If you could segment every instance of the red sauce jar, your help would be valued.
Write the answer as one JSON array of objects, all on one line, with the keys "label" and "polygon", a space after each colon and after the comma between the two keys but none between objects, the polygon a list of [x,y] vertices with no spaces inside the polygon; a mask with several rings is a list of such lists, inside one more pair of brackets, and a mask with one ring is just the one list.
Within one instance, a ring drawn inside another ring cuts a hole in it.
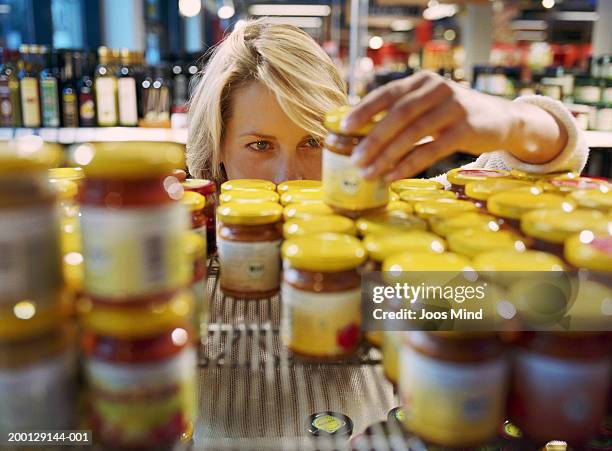
[{"label": "red sauce jar", "polygon": [[206,200],[204,209],[204,213],[207,219],[206,225],[207,229],[207,241],[208,251],[210,252],[215,249],[215,227],[216,187],[214,182],[206,179],[187,179],[182,184],[185,191],[192,191],[204,196]]}]

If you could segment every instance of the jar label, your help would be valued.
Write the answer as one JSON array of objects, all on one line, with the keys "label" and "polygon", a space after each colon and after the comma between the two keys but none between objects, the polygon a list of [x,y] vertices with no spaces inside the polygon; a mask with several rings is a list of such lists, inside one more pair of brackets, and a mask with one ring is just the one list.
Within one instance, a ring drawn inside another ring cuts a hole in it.
[{"label": "jar label", "polygon": [[598,110],[597,115],[597,121],[596,130],[601,131],[612,131],[612,108],[603,108]]},{"label": "jar label", "polygon": [[119,112],[119,121],[120,125],[131,126],[137,125],[138,120],[137,107],[136,84],[134,78],[129,77],[118,78],[118,90]]},{"label": "jar label", "polygon": [[23,120],[23,127],[40,127],[41,123],[38,83],[37,79],[32,77],[26,77],[21,80],[20,86]]},{"label": "jar label", "polygon": [[240,292],[262,292],[276,289],[279,285],[280,269],[280,252],[281,240],[258,242],[246,242],[230,241],[218,238],[217,245],[220,267],[220,282],[222,287]]},{"label": "jar label", "polygon": [[8,369],[0,369],[0,432],[5,433],[11,431],[21,430],[25,431],[30,430],[69,429],[74,426],[75,414],[76,389],[75,377],[76,361],[74,353],[69,351],[59,356],[21,367]]},{"label": "jar label", "polygon": [[281,330],[284,343],[296,352],[319,357],[331,357],[350,353],[359,342],[361,318],[361,291],[360,287],[346,291],[322,293],[300,290],[283,281],[281,289],[282,309],[282,321]]},{"label": "jar label", "polygon": [[97,115],[99,125],[104,126],[113,126],[117,124],[117,106],[116,83],[116,79],[113,77],[100,77],[95,80]]},{"label": "jar label", "polygon": [[360,169],[351,163],[349,156],[341,155],[324,148],[322,161],[323,181],[323,189],[326,203],[339,208],[351,210],[363,210],[382,206],[387,203],[389,194],[388,185],[380,179],[373,181],[365,180],[360,173]]},{"label": "jar label", "polygon": [[595,103],[599,102],[602,92],[600,87],[596,86],[576,86],[574,89],[574,96],[575,100],[584,102]]},{"label": "jar label", "polygon": [[81,225],[85,266],[85,288],[91,295],[109,298],[123,298],[133,296],[141,296],[174,290],[185,285],[190,278],[191,267],[183,250],[185,233],[188,229],[188,216],[183,206],[177,203],[173,203],[164,206],[152,208],[138,208],[112,209],[100,207],[81,206]]},{"label": "jar label", "polygon": [[467,443],[474,443],[487,440],[495,434],[503,419],[507,368],[505,361],[501,359],[479,363],[458,363],[439,360],[422,354],[405,345],[401,351],[400,358],[399,390],[402,403],[406,410],[405,425],[416,434],[424,436],[433,441],[450,446],[463,446]]},{"label": "jar label", "polygon": [[61,284],[60,274],[57,211],[54,205],[39,205],[34,207],[3,210],[0,216],[0,304],[38,295],[48,296],[49,294],[57,291]]}]

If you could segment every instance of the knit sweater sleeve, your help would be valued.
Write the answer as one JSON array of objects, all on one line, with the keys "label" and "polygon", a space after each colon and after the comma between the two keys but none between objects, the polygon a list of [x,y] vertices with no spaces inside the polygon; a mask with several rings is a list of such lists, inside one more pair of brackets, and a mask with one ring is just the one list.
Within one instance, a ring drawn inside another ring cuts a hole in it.
[{"label": "knit sweater sleeve", "polygon": [[[499,150],[482,154],[473,162],[462,167],[473,169],[477,168],[488,169],[503,169],[507,170],[518,169],[528,172],[537,173],[546,173],[562,171],[570,171],[581,172],[584,168],[588,159],[589,151],[583,131],[579,129],[573,117],[569,111],[561,102],[542,96],[531,95],[518,98],[514,102],[527,103],[538,106],[553,115],[566,129],[568,138],[565,148],[552,160],[543,164],[532,164],[521,161],[506,151]],[[442,183],[448,188],[450,185],[445,174],[432,178]]]}]

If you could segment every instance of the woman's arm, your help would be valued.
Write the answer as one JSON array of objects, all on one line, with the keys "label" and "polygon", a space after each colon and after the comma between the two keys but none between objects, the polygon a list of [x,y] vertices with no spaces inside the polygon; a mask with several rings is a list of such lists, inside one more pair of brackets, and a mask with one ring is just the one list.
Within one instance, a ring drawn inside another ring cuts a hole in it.
[{"label": "woman's arm", "polygon": [[[387,115],[358,146],[353,157],[354,162],[364,170],[364,176],[371,178],[381,176],[392,179],[414,176],[437,161],[459,150],[477,155],[501,149],[512,167],[523,166],[529,168],[541,165],[545,167],[557,166],[555,162],[564,154],[574,152],[577,142],[576,136],[578,132],[568,112],[558,102],[533,96],[525,101],[510,101],[480,93],[448,81],[432,73],[423,72],[411,77],[391,83],[370,93],[345,121],[345,130],[349,133],[369,120],[376,113],[386,110]],[[434,136],[434,141],[421,145],[414,145],[425,136]],[[563,155],[563,161],[568,160],[567,155]],[[582,149],[588,154],[588,148]]]}]

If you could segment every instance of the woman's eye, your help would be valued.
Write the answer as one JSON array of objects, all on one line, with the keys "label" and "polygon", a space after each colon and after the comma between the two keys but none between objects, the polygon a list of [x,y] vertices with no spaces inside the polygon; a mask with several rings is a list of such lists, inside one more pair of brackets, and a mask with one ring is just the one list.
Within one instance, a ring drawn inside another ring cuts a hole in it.
[{"label": "woman's eye", "polygon": [[304,147],[312,148],[317,149],[321,147],[321,143],[315,138],[310,138],[304,142]]},{"label": "woman's eye", "polygon": [[250,143],[248,146],[250,149],[259,152],[264,152],[270,149],[272,144],[268,141],[255,141],[257,142]]}]

